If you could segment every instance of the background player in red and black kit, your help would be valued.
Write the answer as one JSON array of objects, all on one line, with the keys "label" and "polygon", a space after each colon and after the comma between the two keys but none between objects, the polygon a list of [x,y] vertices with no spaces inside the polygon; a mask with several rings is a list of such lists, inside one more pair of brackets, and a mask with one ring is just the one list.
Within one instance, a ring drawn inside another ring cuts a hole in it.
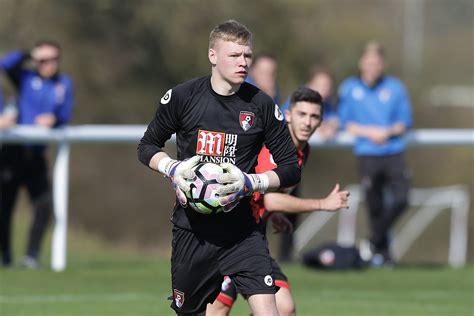
[{"label": "background player in red and black kit", "polygon": [[[254,213],[256,220],[264,225],[266,220],[270,220],[274,226],[281,229],[285,219],[280,212],[296,213],[318,211],[335,211],[339,209],[348,207],[347,201],[349,195],[349,191],[340,191],[337,183],[332,192],[325,199],[303,199],[291,195],[296,188],[287,189],[280,193],[276,192],[263,194],[255,193],[254,199],[258,205]],[[323,115],[322,99],[319,93],[305,87],[300,87],[291,95],[289,108],[286,112],[286,118],[292,139],[298,151],[299,165],[303,167],[309,155],[310,148],[308,142],[311,136],[321,124]],[[280,316],[295,315],[295,305],[287,278],[276,261],[272,257],[272,263],[276,286],[280,288],[276,295],[276,300]],[[226,278],[222,284],[221,292],[213,304],[208,305],[207,315],[215,316],[228,315],[237,295],[238,289],[234,286],[231,278]],[[277,167],[277,163],[268,149],[264,147],[258,157],[257,173],[267,171]]]},{"label": "background player in red and black kit", "polygon": [[[207,304],[217,298],[224,275],[231,276],[240,292],[248,296],[248,301],[254,315],[278,315],[275,300],[272,266],[266,239],[252,215],[250,202],[252,194],[296,185],[300,178],[300,169],[295,148],[282,114],[271,98],[253,86],[244,82],[252,57],[251,34],[245,26],[235,21],[227,21],[217,26],[210,34],[208,55],[212,68],[212,76],[194,79],[170,89],[161,99],[161,103],[138,147],[139,160],[144,164],[170,178],[176,190],[177,200],[172,216],[173,228],[172,255],[171,261],[173,298],[172,307],[179,315],[204,313]],[[187,205],[184,193],[188,190],[194,175],[191,168],[200,162],[220,163],[226,172],[219,180],[222,184],[217,191],[221,196],[221,205],[236,205],[231,211],[208,215],[199,214]],[[271,151],[278,167],[262,174],[254,173],[258,155],[264,143]],[[172,133],[176,133],[177,149],[177,160],[171,159],[162,149]]]}]

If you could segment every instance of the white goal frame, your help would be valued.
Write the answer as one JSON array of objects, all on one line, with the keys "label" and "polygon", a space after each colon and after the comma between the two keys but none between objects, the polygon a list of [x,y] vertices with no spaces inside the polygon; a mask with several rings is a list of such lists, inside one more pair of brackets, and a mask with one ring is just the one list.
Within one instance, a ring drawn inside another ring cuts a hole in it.
[{"label": "white goal frame", "polygon": [[[470,197],[467,189],[463,184],[445,187],[427,188],[414,188],[410,190],[409,207],[418,207],[416,213],[408,219],[404,225],[394,234],[391,247],[395,259],[400,260],[415,242],[429,226],[431,222],[445,210],[451,210],[450,238],[448,260],[449,265],[456,268],[462,267],[466,264],[468,244],[468,217],[470,205]],[[343,246],[352,246],[356,245],[357,216],[363,196],[359,185],[350,185],[346,189],[350,191],[349,210],[342,210],[338,212],[338,221],[337,242]],[[328,212],[316,212],[309,215],[295,231],[295,249],[299,254],[317,234],[329,220],[337,214]]]}]

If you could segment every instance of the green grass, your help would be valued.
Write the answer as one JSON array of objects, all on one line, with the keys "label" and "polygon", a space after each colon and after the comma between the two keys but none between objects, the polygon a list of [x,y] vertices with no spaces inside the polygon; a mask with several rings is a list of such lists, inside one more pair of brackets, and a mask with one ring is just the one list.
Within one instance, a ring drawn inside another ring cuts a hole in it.
[{"label": "green grass", "polygon": [[[64,273],[56,273],[46,269],[38,271],[27,271],[16,267],[0,270],[0,316],[40,316],[111,315],[115,316],[130,315],[173,315],[167,299],[170,293],[170,269],[168,257],[143,255],[113,248],[108,245],[83,234],[71,231],[69,247],[68,268]],[[297,306],[298,315],[340,315],[349,316],[420,315],[441,316],[474,315],[474,265],[461,269],[421,266],[403,267],[392,270],[368,270],[359,272],[325,273],[307,269],[298,265],[284,265],[283,268],[290,279]],[[245,301],[239,298],[231,315],[248,315],[249,311]],[[21,239],[19,230],[16,235]]]}]

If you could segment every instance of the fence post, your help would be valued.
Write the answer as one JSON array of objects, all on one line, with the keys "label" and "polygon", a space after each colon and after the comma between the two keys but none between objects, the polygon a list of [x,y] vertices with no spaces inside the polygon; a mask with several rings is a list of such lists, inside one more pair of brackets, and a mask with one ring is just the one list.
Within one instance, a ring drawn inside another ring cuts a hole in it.
[{"label": "fence post", "polygon": [[55,272],[64,271],[66,264],[67,229],[68,201],[69,168],[70,144],[64,141],[58,143],[57,153],[53,173],[53,196],[54,208],[55,222],[52,239],[51,267]]}]

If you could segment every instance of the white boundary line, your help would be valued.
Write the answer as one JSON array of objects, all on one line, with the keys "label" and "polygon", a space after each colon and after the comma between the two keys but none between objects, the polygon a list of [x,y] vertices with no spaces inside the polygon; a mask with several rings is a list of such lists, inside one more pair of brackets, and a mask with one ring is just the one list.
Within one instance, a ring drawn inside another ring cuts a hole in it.
[{"label": "white boundary line", "polygon": [[26,304],[49,303],[71,303],[82,302],[105,301],[114,302],[123,301],[154,300],[160,299],[157,295],[142,293],[131,292],[129,293],[103,294],[98,293],[94,294],[61,294],[39,295],[0,295],[0,304]]}]

